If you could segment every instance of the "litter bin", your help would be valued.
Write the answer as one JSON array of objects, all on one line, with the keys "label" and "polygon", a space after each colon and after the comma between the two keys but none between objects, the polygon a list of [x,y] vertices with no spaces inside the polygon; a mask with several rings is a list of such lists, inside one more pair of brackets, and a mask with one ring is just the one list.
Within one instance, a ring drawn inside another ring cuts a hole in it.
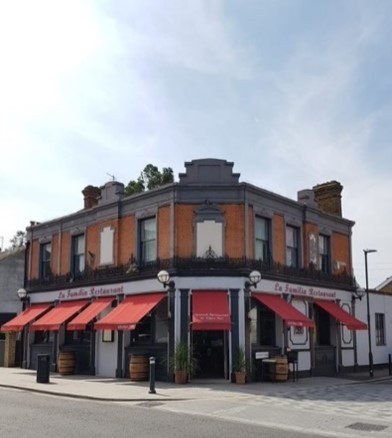
[{"label": "litter bin", "polygon": [[49,383],[50,365],[50,355],[46,354],[40,354],[38,355],[37,356],[37,383]]}]

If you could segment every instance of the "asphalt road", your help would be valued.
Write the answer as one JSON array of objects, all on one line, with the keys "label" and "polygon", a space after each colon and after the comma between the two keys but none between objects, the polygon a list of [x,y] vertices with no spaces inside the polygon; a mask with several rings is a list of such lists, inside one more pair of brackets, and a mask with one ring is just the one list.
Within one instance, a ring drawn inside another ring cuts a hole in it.
[{"label": "asphalt road", "polygon": [[127,438],[131,436],[135,438],[205,438],[209,437],[242,438],[266,437],[271,438],[315,438],[321,435],[306,434],[270,429],[265,427],[199,416],[162,411],[154,408],[154,404],[145,404],[133,405],[108,402],[93,402],[79,399],[73,400],[16,390],[0,388],[0,404],[1,408],[0,429],[2,437],[13,438],[97,438],[104,437]]}]

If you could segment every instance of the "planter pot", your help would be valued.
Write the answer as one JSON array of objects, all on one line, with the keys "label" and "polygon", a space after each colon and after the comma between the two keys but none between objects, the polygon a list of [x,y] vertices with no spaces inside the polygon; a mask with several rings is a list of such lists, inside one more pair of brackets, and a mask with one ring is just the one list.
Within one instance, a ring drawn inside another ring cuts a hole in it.
[{"label": "planter pot", "polygon": [[183,384],[187,383],[187,371],[185,370],[178,370],[174,372],[175,378],[175,383],[178,384]]},{"label": "planter pot", "polygon": [[244,372],[235,372],[235,380],[236,384],[245,384],[246,382],[246,373]]}]

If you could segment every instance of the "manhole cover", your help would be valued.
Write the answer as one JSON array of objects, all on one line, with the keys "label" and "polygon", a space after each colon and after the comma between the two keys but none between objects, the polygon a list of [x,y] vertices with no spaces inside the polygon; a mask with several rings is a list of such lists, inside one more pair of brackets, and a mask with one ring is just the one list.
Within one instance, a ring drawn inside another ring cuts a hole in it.
[{"label": "manhole cover", "polygon": [[378,425],[366,423],[356,422],[358,423],[354,423],[346,427],[348,428],[355,429],[353,430],[367,431],[371,432],[372,431],[381,431],[387,428],[389,426]]},{"label": "manhole cover", "polygon": [[152,401],[151,402],[147,401],[145,402],[137,403],[136,406],[145,407],[155,407],[163,405],[164,404],[160,402],[156,402]]}]

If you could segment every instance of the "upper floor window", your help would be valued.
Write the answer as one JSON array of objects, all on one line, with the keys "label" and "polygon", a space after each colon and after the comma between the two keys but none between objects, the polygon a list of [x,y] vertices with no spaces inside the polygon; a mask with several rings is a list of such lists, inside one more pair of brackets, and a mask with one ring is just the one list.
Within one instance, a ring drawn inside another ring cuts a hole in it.
[{"label": "upper floor window", "polygon": [[375,313],[375,318],[376,338],[376,345],[384,345],[386,344],[385,339],[385,315],[382,313]]},{"label": "upper floor window", "polygon": [[291,267],[299,268],[299,229],[295,227],[291,226],[286,226],[286,264]]},{"label": "upper floor window", "polygon": [[330,271],[330,240],[329,236],[321,235],[319,235],[319,267],[322,272],[329,273]]},{"label": "upper floor window", "polygon": [[72,238],[72,255],[71,268],[72,274],[77,275],[83,272],[85,268],[85,235],[77,235]]},{"label": "upper floor window", "polygon": [[214,220],[206,220],[201,222],[197,222],[196,227],[196,253],[197,257],[223,257],[223,222],[217,222]]},{"label": "upper floor window", "polygon": [[270,220],[265,218],[260,217],[256,217],[255,224],[255,259],[264,261],[265,262],[269,260],[270,254]]},{"label": "upper floor window", "polygon": [[206,201],[206,203],[202,205],[196,210],[196,214],[194,219],[195,233],[195,251],[196,257],[209,258],[223,257],[224,251],[224,221],[225,223],[223,211],[218,206]]},{"label": "upper floor window", "polygon": [[144,219],[140,221],[140,263],[146,263],[155,261],[157,257],[157,244],[156,237],[157,239],[156,222],[156,217],[152,218]]},{"label": "upper floor window", "polygon": [[107,264],[114,264],[114,228],[109,226],[103,228],[100,234],[100,265]]},{"label": "upper floor window", "polygon": [[46,280],[50,278],[51,272],[51,243],[46,243],[41,245],[40,250],[40,278],[44,280]]}]

